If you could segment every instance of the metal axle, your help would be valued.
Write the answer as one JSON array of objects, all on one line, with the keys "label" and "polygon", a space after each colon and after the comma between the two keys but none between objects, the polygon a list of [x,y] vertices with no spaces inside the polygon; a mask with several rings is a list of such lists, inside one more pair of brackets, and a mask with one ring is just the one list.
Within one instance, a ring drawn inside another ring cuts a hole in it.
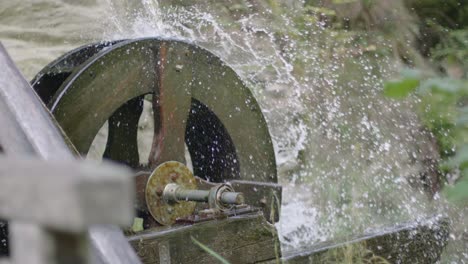
[{"label": "metal axle", "polygon": [[210,207],[215,207],[221,209],[228,207],[230,205],[239,205],[244,203],[244,198],[243,194],[238,192],[234,192],[232,188],[227,185],[223,184],[218,185],[214,187],[209,190],[195,190],[185,189],[177,184],[172,183],[165,186],[163,193],[163,198],[166,202],[170,203],[174,203],[182,201],[207,202],[210,204]]}]

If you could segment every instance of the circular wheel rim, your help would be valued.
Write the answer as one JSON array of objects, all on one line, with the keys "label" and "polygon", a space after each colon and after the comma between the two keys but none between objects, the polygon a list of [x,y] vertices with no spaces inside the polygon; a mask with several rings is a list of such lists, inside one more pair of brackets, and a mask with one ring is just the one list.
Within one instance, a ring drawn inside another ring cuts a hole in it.
[{"label": "circular wheel rim", "polygon": [[[88,56],[71,68],[70,73],[65,80],[51,88],[47,105],[74,145],[83,154],[87,153],[95,135],[104,123],[109,119],[109,128],[117,124],[126,124],[129,130],[136,130],[141,113],[143,97],[147,94],[153,94],[152,103],[155,115],[155,131],[148,165],[153,168],[165,161],[171,160],[184,162],[185,142],[190,152],[196,175],[218,182],[234,179],[277,182],[275,158],[272,144],[266,123],[258,105],[251,93],[235,72],[214,55],[204,49],[183,41],[152,38],[119,41],[94,48],[87,46]],[[118,155],[123,148],[133,153],[132,146],[136,146],[136,133],[113,128],[114,136],[109,137],[105,156],[135,167],[138,162]],[[57,71],[59,65],[79,52],[83,52],[83,48],[65,55],[44,69],[34,82],[36,88],[49,72]],[[126,138],[128,144],[112,150],[118,142],[122,142],[122,137]]]}]

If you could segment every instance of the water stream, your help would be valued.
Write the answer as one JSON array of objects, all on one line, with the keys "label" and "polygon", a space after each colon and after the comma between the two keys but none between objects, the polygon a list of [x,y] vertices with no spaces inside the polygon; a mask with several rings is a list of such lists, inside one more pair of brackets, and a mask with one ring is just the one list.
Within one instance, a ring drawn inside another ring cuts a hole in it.
[{"label": "water stream", "polygon": [[421,183],[421,177],[432,178],[430,164],[439,158],[431,138],[412,111],[414,98],[403,101],[393,101],[381,96],[383,81],[395,75],[403,64],[391,56],[392,43],[383,37],[367,35],[361,38],[328,30],[324,22],[297,18],[303,11],[300,3],[286,1],[281,5],[268,6],[261,1],[250,1],[227,8],[220,2],[193,1],[195,5],[186,5],[184,1],[172,6],[166,1],[143,0],[137,1],[105,0],[28,0],[14,1],[0,0],[0,39],[27,78],[31,79],[43,66],[65,52],[85,43],[113,39],[158,36],[186,39],[206,48],[223,59],[249,84],[261,106],[273,136],[281,183],[284,187],[284,198],[279,229],[284,250],[331,239],[337,239],[436,214],[447,213],[441,198],[430,199],[431,185]]}]

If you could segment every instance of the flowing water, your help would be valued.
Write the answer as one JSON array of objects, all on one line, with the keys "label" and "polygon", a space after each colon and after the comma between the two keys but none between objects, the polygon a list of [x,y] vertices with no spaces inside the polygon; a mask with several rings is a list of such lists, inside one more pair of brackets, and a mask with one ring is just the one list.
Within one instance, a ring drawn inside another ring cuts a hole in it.
[{"label": "flowing water", "polygon": [[[29,79],[49,62],[65,52],[86,43],[112,39],[157,36],[186,39],[204,47],[222,58],[249,84],[261,106],[273,136],[281,182],[284,187],[284,198],[279,229],[284,249],[295,248],[330,239],[337,239],[406,221],[441,213],[440,198],[428,199],[433,173],[431,166],[439,157],[431,139],[413,112],[413,99],[397,102],[386,99],[381,95],[383,81],[393,76],[402,65],[392,55],[393,44],[388,39],[366,35],[367,42],[356,40],[356,36],[336,33],[327,29],[326,22],[307,18],[298,21],[301,3],[287,0],[281,5],[267,5],[260,0],[229,5],[219,1],[194,1],[192,6],[183,1],[163,1],[159,3],[152,0],[129,1],[109,0],[28,0],[14,1],[0,0],[0,39],[24,74]],[[419,183],[423,175],[426,180],[426,185]]]}]

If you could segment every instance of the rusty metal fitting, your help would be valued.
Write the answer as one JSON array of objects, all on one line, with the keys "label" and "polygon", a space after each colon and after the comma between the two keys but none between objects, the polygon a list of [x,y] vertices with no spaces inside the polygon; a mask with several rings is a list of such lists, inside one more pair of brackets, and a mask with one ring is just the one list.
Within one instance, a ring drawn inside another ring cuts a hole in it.
[{"label": "rusty metal fitting", "polygon": [[222,211],[231,209],[233,205],[239,205],[244,203],[244,197],[242,193],[235,192],[233,188],[229,185],[225,184],[219,184],[219,185],[212,187],[209,192],[208,201],[210,208],[215,209],[222,210]]},{"label": "rusty metal fitting", "polygon": [[210,208],[222,210],[230,209],[232,205],[239,205],[244,203],[244,197],[242,193],[234,192],[233,188],[225,184],[221,184],[211,188],[210,190],[195,190],[185,189],[178,184],[170,183],[165,186],[163,193],[163,198],[166,203],[171,204],[178,203],[182,201],[205,202],[209,203]]}]

